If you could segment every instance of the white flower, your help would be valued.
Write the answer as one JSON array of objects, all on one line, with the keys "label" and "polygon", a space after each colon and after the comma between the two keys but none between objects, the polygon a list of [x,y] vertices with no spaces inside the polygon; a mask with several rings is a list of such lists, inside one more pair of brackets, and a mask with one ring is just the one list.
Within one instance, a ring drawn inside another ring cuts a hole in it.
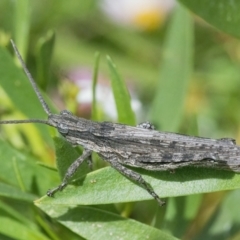
[{"label": "white flower", "polygon": [[140,29],[144,29],[149,30],[154,29],[161,25],[164,21],[167,15],[172,8],[175,4],[175,0],[120,0],[122,1],[114,0],[101,0],[100,5],[101,9],[114,21],[120,24],[131,26]]}]

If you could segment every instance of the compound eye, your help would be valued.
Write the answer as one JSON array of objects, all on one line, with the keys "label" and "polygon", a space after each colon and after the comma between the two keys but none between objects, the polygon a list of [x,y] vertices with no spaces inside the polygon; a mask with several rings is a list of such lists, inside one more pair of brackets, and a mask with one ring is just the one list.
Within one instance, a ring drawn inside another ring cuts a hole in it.
[{"label": "compound eye", "polygon": [[62,123],[61,123],[59,124],[58,124],[57,128],[60,133],[66,135],[69,131],[68,127],[66,127],[68,126]]},{"label": "compound eye", "polygon": [[70,111],[66,110],[62,110],[60,113],[60,115],[72,115],[72,113]]}]

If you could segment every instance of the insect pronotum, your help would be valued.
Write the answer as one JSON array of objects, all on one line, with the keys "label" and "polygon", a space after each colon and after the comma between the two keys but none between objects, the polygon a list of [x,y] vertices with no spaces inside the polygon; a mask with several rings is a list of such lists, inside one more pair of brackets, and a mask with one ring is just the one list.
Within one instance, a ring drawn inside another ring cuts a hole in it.
[{"label": "insect pronotum", "polygon": [[15,52],[44,110],[48,116],[47,120],[34,119],[20,120],[0,121],[0,124],[35,123],[40,123],[49,125],[56,128],[61,135],[73,145],[81,145],[84,149],[83,154],[71,164],[66,173],[61,184],[47,192],[47,196],[52,196],[58,191],[66,187],[70,179],[74,174],[82,163],[91,156],[92,152],[96,152],[101,157],[107,161],[115,169],[128,178],[138,183],[151,194],[150,195],[156,199],[160,206],[166,203],[161,200],[149,184],[144,180],[140,174],[126,167],[129,166],[146,169],[152,171],[161,171],[172,170],[186,166],[206,167],[229,170],[236,172],[240,172],[240,147],[235,145],[235,140],[230,138],[214,139],[189,136],[173,133],[155,131],[153,126],[149,122],[143,123],[135,127],[108,122],[96,122],[73,116],[70,111],[64,110],[58,114],[52,114],[48,106],[42,96],[36,84],[28,70],[18,50],[13,41],[11,41]]}]

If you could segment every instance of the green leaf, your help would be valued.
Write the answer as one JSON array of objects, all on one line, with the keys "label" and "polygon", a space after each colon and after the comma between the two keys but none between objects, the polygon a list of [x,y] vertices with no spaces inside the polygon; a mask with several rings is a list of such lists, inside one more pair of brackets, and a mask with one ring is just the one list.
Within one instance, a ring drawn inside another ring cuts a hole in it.
[{"label": "green leaf", "polygon": [[29,30],[30,24],[30,1],[28,0],[24,0],[20,1],[15,1],[14,4],[14,40],[17,45],[19,49],[19,52],[22,54],[23,58],[24,59],[25,59],[28,43]]},{"label": "green leaf", "polygon": [[6,184],[0,182],[0,196],[16,199],[20,200],[27,201],[31,202],[37,198],[36,196],[23,192],[16,188]]},{"label": "green leaf", "polygon": [[[23,188],[27,192],[33,192],[40,195],[44,195],[49,188],[59,183],[59,179],[56,172],[49,169],[44,168],[36,164],[36,160],[26,154],[23,154],[9,146],[6,142],[0,140],[0,150],[1,154],[0,161],[0,179],[4,181],[5,183],[19,188]],[[16,163],[18,171],[17,172],[13,170]],[[7,191],[7,189],[4,190]]]},{"label": "green leaf", "polygon": [[96,99],[96,90],[98,74],[99,64],[100,57],[100,53],[98,52],[96,52],[95,55],[95,60],[93,76],[92,83],[92,98],[93,96],[92,103],[92,117],[91,115],[92,120],[98,121],[99,120],[99,116],[97,104]]},{"label": "green leaf", "polygon": [[109,69],[110,71],[111,83],[115,101],[118,114],[118,121],[121,123],[132,125],[136,125],[135,115],[132,109],[131,105],[131,101],[129,93],[125,83],[120,76],[117,70],[115,65],[109,56],[107,56],[107,60]]},{"label": "green leaf", "polygon": [[[210,235],[212,239],[226,239],[226,235],[230,239],[235,240],[239,239],[240,234],[239,229],[240,222],[240,218],[238,210],[238,206],[240,194],[240,190],[239,189],[229,193],[223,192],[215,196],[207,195],[205,198],[199,213],[191,224],[188,228],[189,231],[187,233],[191,240],[191,234],[193,237],[193,231],[191,231],[192,225],[195,228],[194,233],[195,235],[198,234],[198,239],[208,239]],[[226,226],[237,226],[232,229]],[[211,214],[212,211],[216,209],[218,207],[214,214]],[[219,203],[219,197],[221,202]]]},{"label": "green leaf", "polygon": [[193,41],[193,29],[191,16],[184,8],[178,7],[173,17],[168,31],[163,50],[164,52],[161,67],[160,79],[152,106],[150,110],[150,119],[155,124],[166,131],[172,131],[174,132],[178,130],[180,124],[188,88],[190,78],[192,69]]},{"label": "green leaf", "polygon": [[[29,118],[33,118],[46,119],[46,114],[43,110],[38,100],[34,91],[27,78],[24,74],[22,70],[17,67],[14,63],[12,58],[9,53],[6,49],[0,46],[0,75],[1,77],[0,84],[11,100],[15,108],[20,111]],[[46,127],[39,124],[35,124],[39,131],[39,134],[44,137],[44,138],[47,143],[51,143],[52,140]]]},{"label": "green leaf", "polygon": [[157,239],[168,240],[177,239],[155,228],[154,228],[131,219],[127,219],[115,214],[92,207],[76,206],[73,205],[69,206],[61,206],[49,204],[42,203],[42,202],[37,201],[34,203],[46,213],[59,222],[74,232],[87,239],[106,239],[132,239],[130,240],[139,239]]},{"label": "green leaf", "polygon": [[[72,146],[72,145],[63,138],[54,137],[54,141],[56,152],[56,156],[57,166],[61,178],[62,180],[69,167],[75,160],[81,156],[81,153],[77,151]],[[84,161],[79,169],[75,174],[73,177],[76,178],[84,175],[89,172],[89,168],[86,162],[87,161]]]},{"label": "green leaf", "polygon": [[[11,206],[7,204],[3,201],[0,201],[0,211],[1,211],[0,215],[8,215],[10,217],[15,218],[13,219],[17,220],[30,228],[34,229],[34,228],[36,229],[37,227],[33,221],[28,218],[29,216],[28,217],[24,215],[20,212],[15,209]],[[32,204],[31,202],[31,206],[29,205],[28,204],[28,208],[32,208]]]},{"label": "green leaf", "polygon": [[193,0],[177,0],[180,2],[190,9],[192,11],[201,17],[210,24],[211,24],[215,27],[227,33],[239,38],[240,36],[240,14],[239,16],[240,8],[240,2],[238,1],[215,0],[207,1],[209,0],[201,0],[197,1]]},{"label": "green leaf", "polygon": [[[90,173],[85,176],[85,177],[73,182],[62,191],[55,194],[55,198],[48,198],[44,197],[39,201],[45,204],[68,205],[75,204],[84,205],[99,204],[103,204],[138,201],[153,199],[149,193],[135,183],[122,176],[122,175],[110,167],[107,167]],[[240,187],[240,175],[229,171],[223,171],[212,169],[185,167],[187,168],[177,169],[175,175],[167,171],[160,172],[153,172],[140,169],[133,169],[140,173],[143,177],[153,188],[160,197],[172,197],[219,191],[226,190],[235,189]]]},{"label": "green leaf", "polygon": [[50,79],[50,69],[53,51],[55,40],[55,35],[53,31],[49,31],[46,36],[41,38],[38,40],[37,49],[37,56],[36,60],[37,68],[37,81],[41,88],[41,89],[46,90],[48,83]]},{"label": "green leaf", "polygon": [[[170,232],[175,236],[184,236],[184,234],[189,227],[189,226],[192,222],[193,219],[196,215],[198,211],[202,201],[202,198],[203,194],[195,194],[193,195],[170,198],[167,201],[167,206],[166,211],[164,217],[158,226],[159,227],[164,226],[164,231]],[[207,207],[206,211],[210,210]],[[216,196],[216,193],[212,194]],[[192,238],[188,238],[188,239],[192,239],[193,237]]]},{"label": "green leaf", "polygon": [[0,228],[0,233],[4,234],[5,235],[14,239],[24,240],[28,239],[47,240],[49,239],[41,233],[35,229],[34,230],[15,220],[9,218],[5,216],[0,216],[0,223],[1,221]]}]

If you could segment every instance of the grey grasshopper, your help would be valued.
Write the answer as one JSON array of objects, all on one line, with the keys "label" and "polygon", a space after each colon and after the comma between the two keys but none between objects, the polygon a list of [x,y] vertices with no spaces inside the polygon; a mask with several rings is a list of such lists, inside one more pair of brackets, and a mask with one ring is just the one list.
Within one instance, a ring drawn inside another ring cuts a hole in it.
[{"label": "grey grasshopper", "polygon": [[74,146],[81,145],[84,149],[82,155],[73,162],[68,169],[60,185],[47,192],[47,195],[51,197],[58,191],[66,187],[70,179],[74,174],[83,162],[91,156],[92,152],[96,152],[101,157],[107,161],[112,167],[126,177],[136,182],[149,192],[152,197],[156,199],[160,206],[164,203],[155,192],[152,188],[143,178],[140,174],[128,168],[128,166],[145,169],[152,171],[171,171],[186,166],[205,167],[228,170],[236,172],[240,172],[240,147],[236,145],[235,140],[230,138],[216,139],[189,136],[173,133],[155,131],[153,126],[147,122],[134,127],[110,122],[96,122],[73,116],[70,111],[64,110],[58,114],[52,114],[48,106],[42,96],[36,84],[28,70],[18,50],[13,41],[11,41],[16,54],[44,110],[48,116],[47,120],[34,119],[24,120],[20,120],[0,121],[0,124],[35,123],[40,123],[49,125],[56,128],[61,135]]}]

